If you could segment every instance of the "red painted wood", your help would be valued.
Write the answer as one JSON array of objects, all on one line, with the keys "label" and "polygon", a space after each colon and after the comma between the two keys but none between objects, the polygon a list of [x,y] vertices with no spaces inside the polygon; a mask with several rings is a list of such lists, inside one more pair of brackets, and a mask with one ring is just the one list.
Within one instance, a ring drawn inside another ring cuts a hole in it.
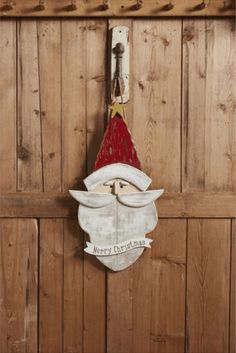
[{"label": "red painted wood", "polygon": [[124,163],[139,169],[141,169],[141,165],[132,139],[131,134],[124,119],[117,113],[110,121],[107,126],[101,146],[99,153],[98,153],[94,168],[96,170],[110,164],[115,163]]}]

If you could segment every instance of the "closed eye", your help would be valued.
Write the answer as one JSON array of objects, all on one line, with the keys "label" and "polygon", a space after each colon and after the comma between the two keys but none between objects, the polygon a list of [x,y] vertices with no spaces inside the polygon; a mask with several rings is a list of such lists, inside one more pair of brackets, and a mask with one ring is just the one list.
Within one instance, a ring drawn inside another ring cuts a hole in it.
[{"label": "closed eye", "polygon": [[130,184],[128,182],[122,181],[119,183],[121,188],[125,187],[123,186],[127,186]]}]

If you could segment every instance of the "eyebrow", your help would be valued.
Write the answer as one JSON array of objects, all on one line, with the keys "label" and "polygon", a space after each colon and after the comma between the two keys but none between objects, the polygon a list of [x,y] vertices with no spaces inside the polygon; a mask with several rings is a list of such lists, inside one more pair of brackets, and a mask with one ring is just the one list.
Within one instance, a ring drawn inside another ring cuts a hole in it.
[{"label": "eyebrow", "polygon": [[[103,185],[108,186],[112,185],[115,181],[116,180],[111,180],[109,181],[104,183]],[[129,183],[125,181],[119,181],[120,184],[125,186],[129,185]]]}]

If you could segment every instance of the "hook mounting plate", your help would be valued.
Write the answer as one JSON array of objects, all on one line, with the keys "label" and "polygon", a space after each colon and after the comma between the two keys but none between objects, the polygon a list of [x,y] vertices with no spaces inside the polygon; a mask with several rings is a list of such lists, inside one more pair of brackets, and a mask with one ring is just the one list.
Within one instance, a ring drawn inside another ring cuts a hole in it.
[{"label": "hook mounting plate", "polygon": [[[129,99],[129,75],[130,71],[129,48],[129,28],[125,26],[114,26],[111,31],[111,76],[110,80],[111,94],[111,102],[127,103]],[[116,82],[120,82],[120,86],[122,93],[122,98],[120,94],[117,95]],[[117,48],[122,47],[122,54],[117,53]]]}]

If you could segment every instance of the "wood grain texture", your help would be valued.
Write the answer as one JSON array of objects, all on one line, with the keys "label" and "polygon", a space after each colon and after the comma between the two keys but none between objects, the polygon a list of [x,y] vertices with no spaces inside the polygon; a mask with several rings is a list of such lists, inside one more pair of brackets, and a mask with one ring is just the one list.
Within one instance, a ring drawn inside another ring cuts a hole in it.
[{"label": "wood grain texture", "polygon": [[35,20],[22,20],[18,22],[17,31],[17,38],[18,44],[17,48],[18,64],[18,122],[18,190],[23,191],[27,190],[34,191],[43,191],[43,185],[42,153],[41,136],[41,119],[40,110],[39,87],[38,54],[37,31],[37,24]]},{"label": "wood grain texture", "polygon": [[236,352],[236,222],[235,218],[232,222],[231,246],[231,281],[230,285],[231,289],[230,294],[230,340],[229,353],[232,353]]},{"label": "wood grain texture", "polygon": [[152,270],[151,281],[152,285],[151,290],[151,333],[150,342],[151,340],[150,351],[153,353],[180,353],[184,352],[185,333],[185,299],[186,277],[186,220],[160,220],[156,230],[153,235],[154,242],[152,244]]},{"label": "wood grain texture", "polygon": [[0,352],[4,353],[25,352],[37,353],[37,281],[38,261],[37,257],[38,233],[37,221],[33,219],[17,219],[13,220],[5,219],[0,221],[0,280],[1,284],[0,289]]},{"label": "wood grain texture", "polygon": [[61,28],[61,24],[59,20],[51,20],[42,20],[37,23],[38,29],[38,49],[39,71],[40,99],[41,128],[42,150],[43,182],[44,191],[61,191],[61,108]]},{"label": "wood grain texture", "polygon": [[73,1],[74,7],[71,6],[72,2],[65,0],[60,0],[60,2],[49,0],[44,4],[45,8],[40,10],[40,9],[35,0],[24,0],[24,2],[16,2],[11,10],[6,6],[6,2],[1,0],[0,5],[0,16],[5,17],[9,16],[44,17],[44,16],[57,17],[61,16],[68,17],[128,17],[158,17],[191,16],[195,17],[208,16],[221,17],[234,16],[234,9],[233,5],[230,1],[224,2],[221,0],[215,0],[207,4],[206,8],[200,8],[201,1],[197,0],[179,0],[174,4],[173,8],[168,9],[168,2],[162,0],[157,3],[155,0],[147,0],[142,3],[140,7],[136,8],[136,1],[111,0],[107,9],[105,9],[101,0],[96,0],[85,2]]},{"label": "wood grain texture", "polygon": [[[129,351],[135,353],[144,352],[184,352],[184,346],[185,299],[185,267],[186,225],[185,221],[177,220],[161,220],[156,231],[152,233],[153,240],[152,249],[146,251],[142,257],[133,267],[133,276],[129,293],[132,299],[132,313],[131,311],[132,325],[130,330],[132,333],[132,344]],[[127,336],[123,335],[131,345],[130,335],[129,331]],[[124,352],[118,349],[114,352]],[[178,300],[178,306],[175,305]]]},{"label": "wood grain texture", "polygon": [[229,327],[229,285],[230,263],[230,220],[188,220],[187,276],[187,344],[186,351],[197,353],[223,353],[228,351]]},{"label": "wood grain texture", "polygon": [[[104,84],[105,74],[106,35],[107,27],[106,22],[101,20],[91,20],[86,23],[86,78],[87,82],[86,89],[86,113],[87,117],[86,144],[87,158],[86,171],[87,175],[91,173],[96,156],[98,152],[104,129],[104,120],[105,104],[104,100],[105,96],[105,88]],[[106,348],[106,271],[104,267],[98,264],[98,260],[95,257],[85,254],[84,273],[84,353],[103,353]]]},{"label": "wood grain texture", "polygon": [[[236,197],[235,193],[164,193],[156,203],[158,211],[159,218],[227,218],[236,216]],[[8,217],[11,218],[20,217],[61,218],[77,218],[78,203],[67,194],[61,193],[4,193],[0,195],[0,218]]]},{"label": "wood grain texture", "polygon": [[[132,348],[131,352],[134,353],[151,352],[151,344],[150,340],[151,330],[151,313],[154,309],[152,306],[151,293],[153,280],[152,277],[152,267],[153,263],[152,258],[152,253],[149,248],[133,266],[132,287]],[[148,235],[152,238],[152,234]]]},{"label": "wood grain texture", "polygon": [[[142,20],[133,22],[133,58],[138,58],[133,61],[133,75],[134,85],[133,98],[135,102],[133,114],[134,117],[131,128],[143,169],[153,180],[151,188],[164,188],[167,192],[180,190],[180,160],[181,156],[180,145],[180,134],[181,114],[180,110],[181,94],[181,20],[165,21]],[[173,56],[175,59],[175,65],[171,64]],[[140,122],[142,122],[142,129],[140,129]]]},{"label": "wood grain texture", "polygon": [[196,21],[192,20],[183,20],[183,33],[182,38],[183,42],[182,79],[182,155],[182,191],[204,191],[205,187],[205,153],[210,153],[205,148],[205,134],[208,135],[208,133],[205,129],[205,124],[206,90],[206,37],[205,33],[206,29],[206,20],[200,20]]},{"label": "wood grain texture", "polygon": [[[0,243],[2,248],[0,270],[1,281],[0,290],[0,353],[37,353],[37,319],[39,324],[39,352],[44,353],[157,353],[183,352],[184,322],[183,314],[186,309],[186,353],[235,353],[235,219],[233,225],[230,251],[230,218],[236,217],[235,115],[235,28],[231,19],[185,19],[181,28],[181,19],[109,19],[52,19],[46,18],[41,20],[21,19],[1,19],[0,24],[1,109],[0,128]],[[131,69],[130,84],[130,100],[126,107],[126,118],[144,169],[153,179],[151,189],[165,187],[165,193],[157,202],[159,217],[163,218],[152,235],[154,242],[134,266],[119,273],[107,272],[97,260],[88,255],[83,255],[84,236],[77,223],[77,203],[66,193],[69,188],[82,189],[82,181],[91,171],[102,139],[107,113],[105,94],[107,82],[106,48],[109,28],[116,24],[128,25],[130,29]],[[142,10],[132,11],[120,8],[121,2],[111,0],[112,6],[106,13],[95,8],[85,14],[91,16],[95,10],[101,16],[118,14],[141,16],[150,2],[144,1]],[[94,2],[79,2],[77,11],[57,11],[53,15],[79,16]],[[176,2],[174,11],[158,13],[162,0],[152,5],[157,9],[155,16],[174,15],[183,1]],[[16,5],[6,16],[12,15],[24,5],[30,4],[26,16],[33,14],[31,0]],[[217,6],[221,16],[230,12],[220,12],[218,2],[212,1],[206,10],[193,12],[198,16]],[[40,218],[41,237],[40,260],[37,252],[38,232],[36,218]],[[185,272],[186,221],[189,229],[187,244],[188,270],[186,283]],[[51,12],[51,0],[48,0],[45,11],[39,12],[34,9],[34,14],[43,16]],[[40,281],[39,313],[37,313],[37,275]],[[184,310],[184,284],[187,288],[187,304]],[[0,6],[0,16],[6,11]],[[182,218],[205,218],[187,220]]]},{"label": "wood grain texture", "polygon": [[[206,24],[206,58],[207,62],[206,67],[206,104],[205,117],[206,115],[205,129],[206,133],[205,138],[205,147],[206,151],[205,158],[205,191],[228,191],[235,190],[236,186],[236,158],[235,154],[236,146],[236,126],[235,122],[236,102],[236,91],[235,87],[236,71],[236,65],[233,64],[236,52],[236,36],[235,25],[233,21],[221,20],[223,21],[209,20]],[[224,53],[224,55],[218,55],[219,52]]]},{"label": "wood grain texture", "polygon": [[[235,190],[235,170],[235,137],[235,87],[236,67],[231,64],[236,52],[236,39],[234,25],[231,21],[209,21],[203,20],[197,21],[185,20],[183,31],[183,66],[182,70],[183,80],[183,162],[182,166],[183,178],[183,191],[226,191]],[[220,49],[225,53],[223,57],[217,54]]]},{"label": "wood grain texture", "polygon": [[40,220],[40,257],[39,261],[40,265],[39,276],[40,285],[39,292],[39,353],[63,353],[63,289],[64,288],[63,281],[63,220],[51,219],[49,220]]},{"label": "wood grain texture", "polygon": [[133,276],[133,266],[120,272],[113,272],[109,271],[107,281],[107,351],[110,353],[119,353],[123,352],[130,353],[132,352],[133,341],[132,337],[133,323],[132,312],[133,314],[132,292]]},{"label": "wood grain texture", "polygon": [[64,220],[64,275],[63,273],[64,281],[64,293],[63,316],[63,337],[64,353],[69,353],[74,352],[79,353],[83,353],[83,258],[84,254],[83,249],[83,234],[79,227],[77,220]]},{"label": "wood grain texture", "polygon": [[0,48],[1,52],[0,61],[1,72],[0,89],[1,93],[0,98],[1,117],[0,122],[0,139],[1,143],[0,148],[0,161],[1,169],[7,171],[7,173],[0,173],[0,191],[16,191],[16,22],[11,20],[0,21]]},{"label": "wood grain texture", "polygon": [[62,132],[62,190],[67,190],[75,187],[82,186],[82,181],[85,176],[86,164],[86,78],[86,22],[82,20],[76,20],[68,21],[62,20],[61,34],[62,38],[62,74]]}]

